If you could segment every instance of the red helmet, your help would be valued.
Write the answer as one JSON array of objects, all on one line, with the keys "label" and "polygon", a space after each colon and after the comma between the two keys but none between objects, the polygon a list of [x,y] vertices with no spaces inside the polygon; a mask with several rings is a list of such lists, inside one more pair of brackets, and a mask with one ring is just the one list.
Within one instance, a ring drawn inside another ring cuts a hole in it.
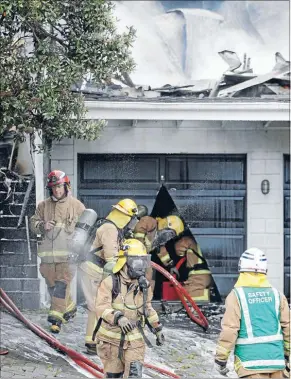
[{"label": "red helmet", "polygon": [[51,188],[56,185],[62,184],[66,184],[69,188],[70,186],[70,181],[68,177],[65,173],[65,172],[59,170],[55,170],[49,173],[47,180],[47,188]]}]

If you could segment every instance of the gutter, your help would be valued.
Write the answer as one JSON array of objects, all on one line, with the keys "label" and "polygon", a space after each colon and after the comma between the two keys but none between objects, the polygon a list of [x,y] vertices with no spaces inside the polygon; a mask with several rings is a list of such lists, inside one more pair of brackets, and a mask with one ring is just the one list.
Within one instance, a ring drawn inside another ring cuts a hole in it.
[{"label": "gutter", "polygon": [[102,119],[145,120],[211,120],[216,121],[220,120],[249,121],[290,121],[290,103],[279,101],[255,101],[251,100],[237,101],[219,101],[205,102],[201,101],[193,102],[176,102],[170,103],[131,101],[84,101],[88,110],[87,119]]}]

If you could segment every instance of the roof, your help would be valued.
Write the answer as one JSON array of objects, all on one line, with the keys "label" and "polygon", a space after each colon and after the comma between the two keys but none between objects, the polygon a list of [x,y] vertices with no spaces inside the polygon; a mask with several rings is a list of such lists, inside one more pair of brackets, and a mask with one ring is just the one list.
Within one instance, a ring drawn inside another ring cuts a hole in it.
[{"label": "roof", "polygon": [[87,106],[89,111],[88,118],[139,120],[145,119],[150,120],[242,120],[290,121],[290,63],[279,53],[274,54],[276,63],[271,71],[262,75],[255,75],[250,67],[250,61],[245,54],[243,65],[236,53],[228,50],[224,50],[218,53],[229,66],[228,70],[221,76],[220,80],[203,79],[192,81],[188,84],[176,85],[167,84],[158,88],[152,88],[147,85],[135,85],[127,73],[118,81],[112,79],[105,85],[88,81],[71,89],[75,92],[82,93],[85,97]]},{"label": "roof", "polygon": [[279,53],[275,53],[275,58],[276,64],[270,72],[260,75],[256,75],[250,67],[250,60],[245,54],[243,65],[236,53],[228,50],[225,50],[218,53],[229,66],[228,70],[224,72],[219,80],[207,79],[203,79],[192,81],[178,85],[165,84],[164,86],[157,88],[153,88],[148,85],[142,85],[134,84],[126,72],[119,81],[112,79],[105,84],[97,84],[92,81],[76,84],[72,89],[72,91],[83,94],[87,100],[109,101],[114,102],[118,101],[133,102],[158,102],[162,103],[191,102],[229,102],[233,103],[237,101],[246,102],[290,101],[290,62],[285,60],[283,56]]}]

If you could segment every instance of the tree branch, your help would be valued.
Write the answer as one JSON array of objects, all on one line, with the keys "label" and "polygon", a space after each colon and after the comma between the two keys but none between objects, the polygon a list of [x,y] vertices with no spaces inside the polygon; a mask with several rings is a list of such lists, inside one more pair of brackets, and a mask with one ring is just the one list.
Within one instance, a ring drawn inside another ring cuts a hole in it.
[{"label": "tree branch", "polygon": [[45,30],[39,23],[35,22],[34,21],[34,26],[43,34],[48,37],[49,37],[54,40],[67,49],[68,49],[68,45],[61,39]]}]

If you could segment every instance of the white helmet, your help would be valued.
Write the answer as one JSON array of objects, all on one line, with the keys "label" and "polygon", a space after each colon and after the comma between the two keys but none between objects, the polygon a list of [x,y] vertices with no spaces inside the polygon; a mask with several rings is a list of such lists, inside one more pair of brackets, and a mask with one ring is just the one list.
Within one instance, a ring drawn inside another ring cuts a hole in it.
[{"label": "white helmet", "polygon": [[239,272],[256,272],[266,274],[267,272],[267,260],[266,256],[264,252],[257,248],[248,248],[242,255],[239,261],[239,266],[238,264]]}]

